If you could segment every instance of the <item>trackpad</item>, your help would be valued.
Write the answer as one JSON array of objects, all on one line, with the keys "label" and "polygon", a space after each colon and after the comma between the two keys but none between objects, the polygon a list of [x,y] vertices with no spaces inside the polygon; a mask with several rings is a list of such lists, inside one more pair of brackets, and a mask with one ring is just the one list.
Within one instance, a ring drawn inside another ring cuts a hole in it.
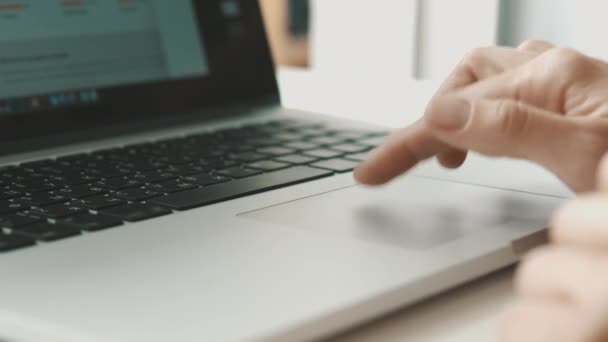
[{"label": "trackpad", "polygon": [[372,189],[361,187],[353,187],[243,214],[240,217],[333,234],[411,249],[426,250],[461,238],[469,234],[485,229],[492,229],[512,218],[524,219],[545,222],[559,201],[544,201],[544,197],[471,185],[409,177],[384,188]]}]

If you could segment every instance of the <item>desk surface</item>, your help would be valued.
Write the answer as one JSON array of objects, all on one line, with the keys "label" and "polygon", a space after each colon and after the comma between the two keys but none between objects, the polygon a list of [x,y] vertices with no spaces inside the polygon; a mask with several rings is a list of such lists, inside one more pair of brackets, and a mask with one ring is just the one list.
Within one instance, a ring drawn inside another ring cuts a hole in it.
[{"label": "desk surface", "polygon": [[[483,342],[496,340],[498,323],[504,307],[510,302],[514,295],[511,283],[514,269],[506,269],[426,302],[393,314],[331,340],[331,342],[392,341],[451,341]],[[393,127],[404,126],[418,119],[437,86],[437,82],[391,79],[357,79],[356,75],[320,75],[314,72],[306,72],[294,70],[280,70],[278,75],[284,105],[288,107],[336,115],[362,121],[368,121]],[[508,164],[509,177],[503,176],[499,172],[493,173],[493,179],[485,179],[486,182],[503,182],[507,178],[514,179],[518,182],[525,181],[525,186],[535,186],[541,191],[547,186],[552,189],[557,188],[558,195],[568,191],[560,188],[556,180],[544,170],[527,165]],[[464,172],[459,177],[478,177]],[[495,166],[498,161],[487,161]]]},{"label": "desk surface", "polygon": [[512,286],[513,268],[509,268],[473,282],[467,285],[420,304],[393,314],[330,340],[330,342],[362,342],[372,341],[391,342],[414,341],[450,342],[456,341],[481,342],[496,341],[500,317],[503,310],[513,299],[514,293]]}]

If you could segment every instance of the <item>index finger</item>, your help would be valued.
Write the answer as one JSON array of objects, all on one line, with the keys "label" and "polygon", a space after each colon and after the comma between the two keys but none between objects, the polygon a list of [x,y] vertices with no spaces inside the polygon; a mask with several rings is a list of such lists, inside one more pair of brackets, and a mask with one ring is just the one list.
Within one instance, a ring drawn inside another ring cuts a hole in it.
[{"label": "index finger", "polygon": [[369,159],[355,169],[355,177],[360,183],[371,185],[381,185],[404,173],[412,168],[421,161],[428,159],[439,153],[451,149],[448,145],[437,139],[424,126],[425,124],[423,120],[419,120],[411,126],[398,131],[389,137],[385,143],[379,148],[373,152]]},{"label": "index finger", "polygon": [[[460,63],[448,77],[437,92],[434,97],[435,98],[466,87],[479,81],[503,72],[509,69],[522,65],[552,47],[549,43],[538,41],[527,41],[516,49],[504,47],[488,47],[476,49],[468,53]],[[445,167],[450,168],[459,168],[466,160],[468,152],[458,149],[451,148],[444,151],[438,152],[436,156],[438,161]]]},{"label": "index finger", "polygon": [[[438,139],[426,125],[423,118],[411,126],[396,132],[383,145],[373,152],[369,159],[358,167],[355,171],[355,178],[361,183],[371,185],[381,185],[406,172],[422,161],[438,155],[443,164],[449,166],[460,164],[466,157],[466,153],[452,147],[446,143]],[[467,88],[479,81],[518,67],[535,58],[539,54],[510,48],[491,47],[478,49],[468,55],[452,73],[437,92],[432,101],[448,93]],[[458,112],[459,108],[446,108],[445,112]]]}]

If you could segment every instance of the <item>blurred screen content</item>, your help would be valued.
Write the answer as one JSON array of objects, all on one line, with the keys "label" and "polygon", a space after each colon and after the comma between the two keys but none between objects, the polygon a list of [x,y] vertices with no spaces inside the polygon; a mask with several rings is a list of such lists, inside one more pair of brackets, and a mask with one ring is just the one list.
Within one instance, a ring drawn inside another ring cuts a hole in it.
[{"label": "blurred screen content", "polygon": [[22,112],[46,106],[60,106],[81,104],[97,100],[96,88],[135,84],[162,80],[204,76],[209,72],[191,0],[109,0],[105,1],[93,0],[38,1],[30,0],[0,0],[0,111],[4,113]]}]

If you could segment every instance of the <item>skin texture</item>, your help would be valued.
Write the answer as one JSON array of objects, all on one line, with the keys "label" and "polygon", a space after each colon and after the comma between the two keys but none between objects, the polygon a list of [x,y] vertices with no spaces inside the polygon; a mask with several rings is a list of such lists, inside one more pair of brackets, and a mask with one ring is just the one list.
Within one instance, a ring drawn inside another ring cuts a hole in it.
[{"label": "skin texture", "polygon": [[575,191],[581,193],[595,189],[595,174],[600,160],[608,148],[608,64],[568,49],[557,48],[546,42],[530,41],[517,48],[487,47],[471,51],[454,70],[428,105],[425,115],[413,125],[396,132],[363,163],[354,171],[358,182],[369,185],[381,185],[406,172],[423,160],[435,157],[447,168],[457,168],[465,162],[467,150],[494,157],[508,157],[531,160],[553,172]]},{"label": "skin texture", "polygon": [[555,342],[601,342],[608,341],[608,158],[605,158],[599,170],[598,192],[585,195],[565,205],[554,217],[551,233],[552,245],[533,252],[524,260],[516,278],[516,286],[520,299],[507,311],[502,321],[501,334],[502,341],[509,342],[521,341],[532,342],[550,341]]}]

